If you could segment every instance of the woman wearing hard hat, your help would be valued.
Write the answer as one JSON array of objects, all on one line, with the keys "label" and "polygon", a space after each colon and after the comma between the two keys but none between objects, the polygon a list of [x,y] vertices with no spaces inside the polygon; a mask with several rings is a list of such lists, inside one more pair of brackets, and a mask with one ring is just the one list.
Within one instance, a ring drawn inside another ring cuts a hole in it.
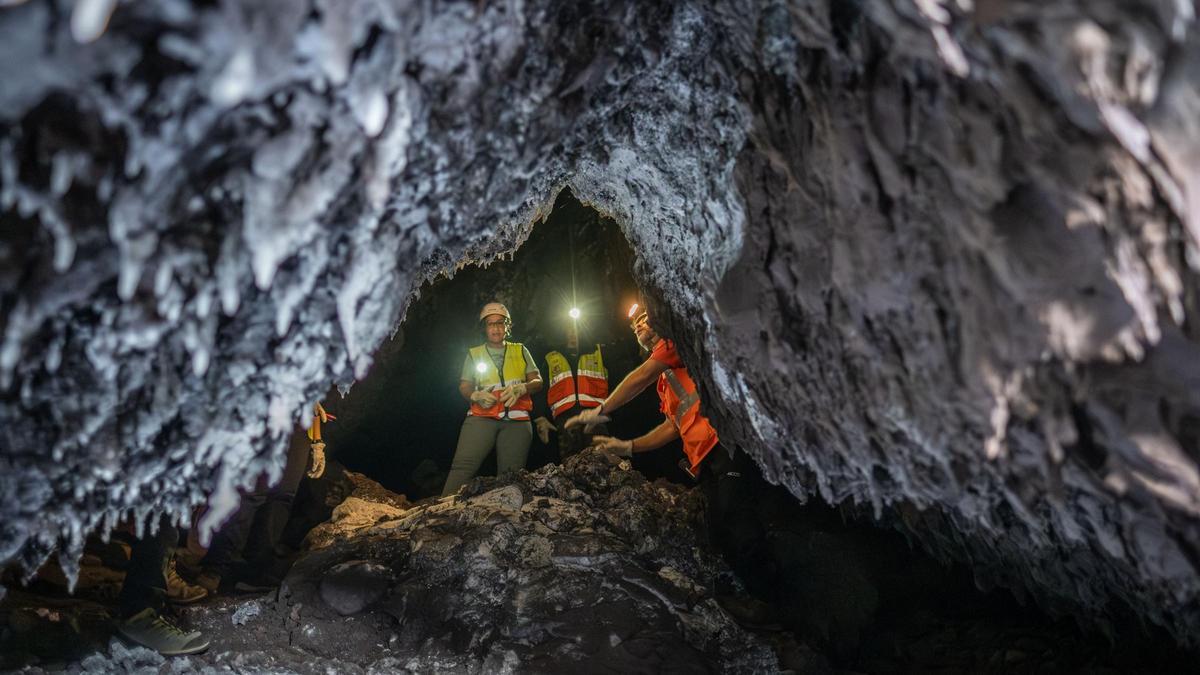
[{"label": "woman wearing hard hat", "polygon": [[529,351],[522,344],[508,341],[511,334],[511,315],[503,304],[491,301],[481,309],[479,320],[487,341],[470,349],[464,362],[459,385],[461,395],[471,404],[461,430],[455,454],[442,494],[454,494],[474,476],[492,449],[497,448],[497,475],[524,468],[532,438],[531,413],[533,406],[530,395],[541,390],[543,385],[539,370]]}]

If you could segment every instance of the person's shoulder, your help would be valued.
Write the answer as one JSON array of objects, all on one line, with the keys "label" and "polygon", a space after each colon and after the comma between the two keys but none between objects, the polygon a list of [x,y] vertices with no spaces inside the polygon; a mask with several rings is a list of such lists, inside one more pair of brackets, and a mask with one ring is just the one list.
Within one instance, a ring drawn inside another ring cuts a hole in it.
[{"label": "person's shoulder", "polygon": [[650,357],[652,359],[669,363],[678,360],[678,356],[673,341],[668,339],[663,338],[658,341],[651,350]]}]

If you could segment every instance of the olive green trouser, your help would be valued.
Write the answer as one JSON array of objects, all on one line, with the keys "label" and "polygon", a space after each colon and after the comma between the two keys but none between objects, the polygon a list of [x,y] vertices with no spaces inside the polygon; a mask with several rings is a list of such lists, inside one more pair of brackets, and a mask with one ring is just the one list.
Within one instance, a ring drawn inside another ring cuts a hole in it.
[{"label": "olive green trouser", "polygon": [[494,446],[497,451],[497,474],[502,475],[506,472],[525,468],[533,433],[530,421],[509,421],[483,417],[468,416],[463,423],[449,474],[442,492],[443,496],[456,493],[464,484],[473,478]]}]

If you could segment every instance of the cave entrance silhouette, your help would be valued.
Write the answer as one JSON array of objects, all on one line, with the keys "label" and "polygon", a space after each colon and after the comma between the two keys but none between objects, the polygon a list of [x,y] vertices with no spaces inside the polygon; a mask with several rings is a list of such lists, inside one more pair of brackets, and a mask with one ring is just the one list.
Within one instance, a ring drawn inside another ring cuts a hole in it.
[{"label": "cave entrance silhouette", "polygon": [[[450,464],[467,407],[458,390],[461,365],[469,347],[484,342],[477,322],[479,307],[493,300],[505,303],[513,315],[512,340],[526,345],[547,381],[546,354],[555,349],[574,361],[568,336],[572,323],[577,326],[578,344],[574,352],[589,351],[600,344],[611,388],[644,359],[630,331],[624,310],[638,292],[632,273],[634,253],[617,224],[562,189],[548,218],[534,226],[529,238],[510,256],[482,265],[466,265],[450,278],[440,277],[422,287],[393,339],[383,344],[367,377],[355,384],[344,398],[333,389],[326,398],[326,407],[339,418],[328,430],[330,454],[352,471],[361,472],[413,500],[437,494]],[[640,435],[662,420],[654,393],[645,392],[619,413],[609,427],[612,434],[624,438]],[[681,451],[677,442],[634,459],[636,467],[650,477],[686,478],[676,466]],[[535,435],[526,466],[531,470],[560,459],[556,436],[544,444]],[[534,395],[534,416],[549,416],[544,390]],[[494,450],[480,469],[479,476],[496,475]],[[579,309],[579,318],[570,317],[571,308]]]}]

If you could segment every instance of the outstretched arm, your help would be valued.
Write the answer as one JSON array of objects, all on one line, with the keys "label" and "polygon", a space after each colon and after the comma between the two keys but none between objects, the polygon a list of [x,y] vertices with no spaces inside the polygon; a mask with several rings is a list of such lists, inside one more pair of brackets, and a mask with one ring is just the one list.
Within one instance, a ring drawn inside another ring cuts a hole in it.
[{"label": "outstretched arm", "polygon": [[598,424],[608,421],[610,413],[626,404],[654,382],[660,374],[669,369],[669,365],[654,359],[647,359],[623,379],[599,407],[586,409],[566,422],[566,428],[584,425],[586,431]]},{"label": "outstretched arm", "polygon": [[637,438],[632,441],[633,447],[630,449],[634,452],[646,452],[657,449],[678,438],[679,434],[673,423],[668,419],[664,418],[663,422],[646,434]]},{"label": "outstretched arm", "polygon": [[646,434],[631,440],[624,440],[606,436],[595,436],[592,443],[594,447],[612,452],[620,456],[628,457],[635,453],[652,451],[663,446],[679,437],[677,430],[669,419],[664,418],[663,422]]},{"label": "outstretched arm", "polygon": [[648,359],[628,374],[616,387],[597,410],[597,415],[609,414],[630,401],[656,381],[660,374],[669,369],[669,365],[654,359]]}]

